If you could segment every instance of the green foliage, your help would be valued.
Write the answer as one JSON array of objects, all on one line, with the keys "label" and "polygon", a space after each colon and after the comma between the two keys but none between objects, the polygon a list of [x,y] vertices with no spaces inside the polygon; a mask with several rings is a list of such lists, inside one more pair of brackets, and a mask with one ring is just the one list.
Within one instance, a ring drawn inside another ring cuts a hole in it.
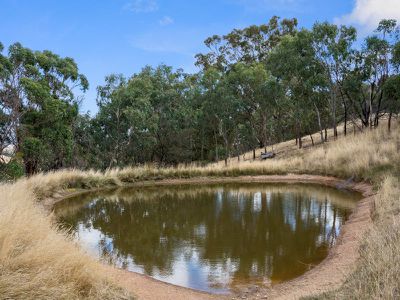
[{"label": "green foliage", "polygon": [[13,181],[25,175],[23,160],[19,156],[15,156],[11,161],[6,164],[7,163],[0,163],[0,182],[5,181]]},{"label": "green foliage", "polygon": [[0,43],[0,151],[10,144],[23,153],[24,166],[27,173],[70,167],[102,169],[153,162],[162,165],[175,165],[181,163],[216,161],[228,158],[259,147],[264,148],[277,142],[296,137],[300,148],[302,144],[301,137],[319,131],[323,143],[323,131],[332,127],[336,136],[338,122],[345,122],[345,134],[348,123],[358,126],[357,119],[362,121],[361,127],[376,127],[384,114],[390,118],[400,112],[399,87],[400,50],[399,33],[396,20],[382,20],[374,34],[366,38],[361,48],[354,47],[358,35],[353,27],[339,26],[327,22],[317,23],[309,30],[297,28],[297,20],[272,17],[268,23],[234,30],[225,35],[214,35],[204,40],[209,52],[196,54],[196,63],[202,70],[195,74],[187,74],[168,66],[147,67],[127,78],[117,74],[106,76],[104,85],[97,87],[97,102],[99,109],[97,116],[79,115],[78,102],[73,89],[87,90],[88,82],[72,58],[60,56],[49,51],[33,51],[17,43],[10,46],[7,55],[2,54],[3,47]]},{"label": "green foliage", "polygon": [[388,112],[391,113],[395,113],[400,111],[400,75],[394,75],[387,79],[383,88]]},{"label": "green foliage", "polygon": [[206,54],[196,54],[196,65],[206,69],[212,67],[224,71],[228,70],[231,66],[240,63],[250,64],[256,62],[263,62],[267,57],[269,52],[278,45],[281,39],[286,35],[294,35],[297,30],[297,19],[284,19],[280,21],[278,16],[273,16],[267,24],[263,24],[259,26],[254,25],[241,29],[235,29],[229,33],[223,36],[214,35],[206,39],[204,43],[211,51]]},{"label": "green foliage", "polygon": [[192,80],[180,71],[173,71],[171,67],[161,65],[156,68],[146,67],[138,74],[133,75],[128,81],[122,75],[112,75],[106,78],[106,84],[98,89],[99,94],[98,101],[100,110],[93,121],[95,130],[99,132],[96,136],[96,140],[103,150],[105,167],[120,166],[127,164],[142,163],[153,160],[157,160],[162,163],[175,163],[190,159],[192,149],[189,142],[193,137],[193,130],[190,129],[195,118],[194,111],[189,102],[187,94],[193,92],[190,86]]},{"label": "green foliage", "polygon": [[48,170],[68,166],[71,161],[72,151],[74,142],[73,137],[73,125],[78,115],[78,105],[73,93],[73,87],[79,87],[83,91],[88,89],[88,80],[78,72],[78,67],[72,58],[63,58],[49,51],[33,51],[24,47],[17,42],[9,47],[7,56],[0,55],[0,88],[1,110],[0,119],[2,136],[0,140],[2,149],[9,144],[13,144],[18,149],[23,150],[23,157],[26,171],[31,174],[41,170]]}]

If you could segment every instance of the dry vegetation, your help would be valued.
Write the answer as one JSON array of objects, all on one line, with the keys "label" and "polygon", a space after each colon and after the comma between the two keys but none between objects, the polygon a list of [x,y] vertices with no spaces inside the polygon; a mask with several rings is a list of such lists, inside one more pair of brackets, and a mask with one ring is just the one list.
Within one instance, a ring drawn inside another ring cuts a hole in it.
[{"label": "dry vegetation", "polygon": [[310,299],[400,299],[400,250],[400,186],[399,179],[389,175],[383,182],[375,199],[375,204],[376,208],[374,216],[374,222],[373,226],[364,238],[362,246],[360,250],[360,258],[357,269],[351,275],[339,290],[333,291]]},{"label": "dry vegetation", "polygon": [[73,243],[64,233],[57,230],[52,224],[49,216],[45,216],[43,211],[33,202],[34,196],[28,187],[31,185],[30,181],[23,180],[11,186],[7,185],[0,187],[1,198],[0,203],[0,299],[78,299],[82,298],[95,299],[129,299],[128,295],[106,279],[100,272],[100,266],[97,262],[90,258]]},{"label": "dry vegetation", "polygon": [[[320,297],[332,298],[385,298],[400,297],[400,222],[399,218],[400,206],[399,196],[400,192],[399,178],[400,152],[400,129],[398,124],[389,134],[385,127],[341,138],[334,142],[299,150],[284,151],[275,159],[262,162],[249,160],[230,164],[227,168],[220,164],[214,164],[204,167],[191,166],[172,168],[158,168],[151,166],[108,171],[104,173],[69,170],[39,175],[10,184],[0,185],[0,298],[5,299],[52,299],[101,298],[106,299],[131,297],[99,271],[100,265],[85,254],[62,232],[57,230],[39,202],[63,190],[100,187],[123,186],[136,181],[176,178],[277,174],[293,173],[331,175],[347,179],[351,177],[357,180],[369,180],[377,186],[381,185],[376,201],[375,223],[373,228],[366,238],[361,251],[361,259],[357,270],[340,290]],[[295,143],[292,141],[285,144],[291,147]],[[277,146],[284,149],[284,143]]]}]

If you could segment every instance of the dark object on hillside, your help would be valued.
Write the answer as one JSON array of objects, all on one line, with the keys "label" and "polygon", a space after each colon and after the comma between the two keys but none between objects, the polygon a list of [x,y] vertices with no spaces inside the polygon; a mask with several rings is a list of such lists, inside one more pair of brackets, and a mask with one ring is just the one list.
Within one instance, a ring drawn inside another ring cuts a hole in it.
[{"label": "dark object on hillside", "polygon": [[275,157],[275,153],[273,152],[261,152],[261,159],[263,160],[273,158]]}]

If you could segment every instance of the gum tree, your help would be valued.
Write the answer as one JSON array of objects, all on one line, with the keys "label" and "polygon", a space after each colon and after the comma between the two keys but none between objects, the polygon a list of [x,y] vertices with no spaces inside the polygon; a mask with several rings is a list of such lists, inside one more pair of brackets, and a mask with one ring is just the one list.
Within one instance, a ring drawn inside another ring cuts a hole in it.
[{"label": "gum tree", "polygon": [[291,113],[291,118],[298,143],[299,148],[303,147],[301,138],[308,126],[306,123],[310,121],[310,111],[314,109],[311,102],[313,94],[326,87],[322,75],[322,67],[320,63],[316,58],[314,49],[312,46],[312,34],[307,30],[303,29],[294,36],[287,36],[282,41],[270,55],[267,64],[268,68],[277,79],[280,82],[286,87],[286,95],[290,100],[287,104],[286,110]]},{"label": "gum tree", "polygon": [[343,82],[351,66],[351,58],[353,54],[353,45],[356,39],[356,31],[354,27],[339,26],[324,22],[324,23],[315,23],[312,29],[313,39],[313,46],[316,57],[319,61],[322,67],[324,78],[326,81],[326,99],[328,103],[335,138],[337,137],[338,109],[340,99],[344,110],[344,131],[346,135],[348,112],[348,107],[343,90]]},{"label": "gum tree", "polygon": [[73,139],[72,125],[78,113],[78,100],[74,95],[73,90],[78,87],[84,92],[88,87],[88,83],[85,77],[79,73],[77,65],[73,59],[68,57],[63,58],[49,51],[32,51],[18,43],[9,46],[8,55],[0,57],[0,95],[2,110],[7,116],[6,126],[11,129],[6,132],[8,139],[15,145],[16,149],[22,153],[27,174],[32,174],[40,170],[46,170],[59,168],[68,165],[71,159]]}]

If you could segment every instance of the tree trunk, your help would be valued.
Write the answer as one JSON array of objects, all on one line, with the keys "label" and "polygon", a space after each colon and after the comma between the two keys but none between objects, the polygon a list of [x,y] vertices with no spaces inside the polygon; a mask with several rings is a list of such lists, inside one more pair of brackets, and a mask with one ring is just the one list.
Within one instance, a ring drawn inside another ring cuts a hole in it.
[{"label": "tree trunk", "polygon": [[327,128],[326,127],[324,128],[325,134],[325,142],[329,141],[328,140],[327,132]]},{"label": "tree trunk", "polygon": [[337,130],[336,110],[336,96],[334,95],[334,91],[331,92],[332,108],[332,118],[334,135],[334,139],[336,139],[338,135]]},{"label": "tree trunk", "polygon": [[114,161],[114,156],[113,156],[110,161],[109,166],[108,164],[108,169],[111,169]]},{"label": "tree trunk", "polygon": [[218,146],[216,133],[214,130],[214,134],[215,148],[215,161],[217,162],[219,161]]},{"label": "tree trunk", "polygon": [[347,133],[347,127],[348,109],[347,104],[345,99],[345,95],[343,93],[342,86],[340,83],[339,88],[340,93],[342,101],[342,102],[344,109],[344,134],[346,137]]},{"label": "tree trunk", "polygon": [[267,152],[267,117],[265,113],[264,113],[262,117],[262,125],[263,137],[264,151]]},{"label": "tree trunk", "polygon": [[240,162],[240,150],[239,143],[237,140],[236,146],[237,145],[236,147],[236,151],[238,162]]},{"label": "tree trunk", "polygon": [[[204,161],[204,128],[202,128],[202,132],[201,145],[201,161]],[[192,152],[193,154],[193,150],[192,148]]]},{"label": "tree trunk", "polygon": [[228,142],[228,139],[224,133],[223,136],[225,144],[225,165],[229,164],[228,163],[228,158],[230,158],[230,146]]},{"label": "tree trunk", "polygon": [[257,159],[256,158],[256,151],[253,147],[253,160]]},{"label": "tree trunk", "polygon": [[302,142],[301,129],[301,125],[298,121],[297,129],[298,141],[298,146],[300,150],[302,147]]},{"label": "tree trunk", "polygon": [[373,110],[372,105],[374,89],[374,85],[371,86],[371,90],[370,94],[371,92],[369,99],[369,116],[368,120],[370,129],[372,129],[373,123]]},{"label": "tree trunk", "polygon": [[344,136],[348,135],[347,134],[347,107],[348,106],[344,105]]},{"label": "tree trunk", "polygon": [[320,134],[321,142],[324,142],[322,128],[320,116],[320,113],[318,107],[314,104],[316,111],[317,115],[318,125],[320,130]]},{"label": "tree trunk", "polygon": [[375,127],[378,127],[379,123],[379,117],[381,109],[381,105],[383,97],[383,93],[381,90],[378,102],[377,111],[376,111],[374,123]]},{"label": "tree trunk", "polygon": [[37,163],[35,162],[30,161],[27,161],[24,163],[25,167],[25,171],[28,177],[34,175],[36,173],[37,169]]},{"label": "tree trunk", "polygon": [[390,133],[391,129],[391,126],[392,112],[389,113],[388,126],[388,130]]},{"label": "tree trunk", "polygon": [[311,133],[310,136],[312,142],[312,146],[314,146],[314,141]]}]

